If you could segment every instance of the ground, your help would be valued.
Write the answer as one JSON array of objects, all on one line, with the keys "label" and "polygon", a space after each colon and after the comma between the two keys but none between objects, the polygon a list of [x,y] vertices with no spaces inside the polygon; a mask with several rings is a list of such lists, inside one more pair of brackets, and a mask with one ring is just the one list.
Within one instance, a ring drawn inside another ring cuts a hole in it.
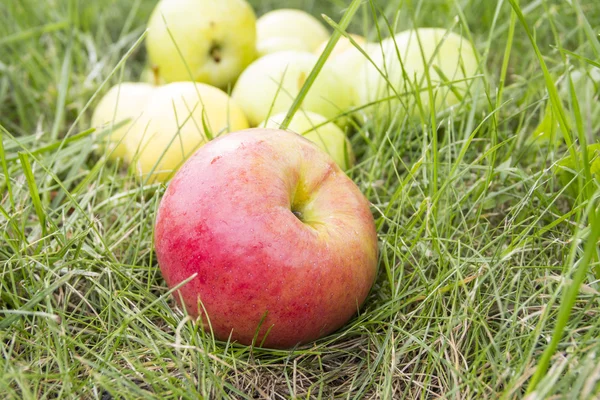
[{"label": "ground", "polygon": [[[378,279],[361,312],[339,331],[312,344],[285,352],[218,342],[174,309],[153,254],[152,231],[155,211],[165,186],[143,184],[123,166],[107,163],[96,154],[90,128],[91,110],[112,83],[137,79],[146,61],[143,45],[137,45],[154,1],[4,0],[0,5],[0,225],[0,392],[7,398],[308,398],[598,398],[600,391],[600,336],[598,262],[597,186],[586,159],[574,168],[577,175],[557,175],[557,163],[582,146],[597,141],[598,125],[593,106],[598,100],[598,86],[576,85],[569,91],[569,71],[600,68],[600,7],[596,0],[484,1],[470,0],[365,1],[348,28],[374,41],[410,27],[440,26],[473,38],[482,66],[479,95],[442,115],[390,121],[375,118],[349,132],[359,163],[348,173],[371,201],[379,236],[380,255]],[[253,0],[258,15],[274,7],[299,7],[339,22],[347,5],[345,1]],[[535,132],[554,132],[558,140],[531,141]]]}]

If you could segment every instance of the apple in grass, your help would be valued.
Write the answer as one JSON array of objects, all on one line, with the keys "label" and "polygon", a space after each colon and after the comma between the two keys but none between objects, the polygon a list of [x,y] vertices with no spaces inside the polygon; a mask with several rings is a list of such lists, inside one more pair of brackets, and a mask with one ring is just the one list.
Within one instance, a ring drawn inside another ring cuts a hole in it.
[{"label": "apple in grass", "polygon": [[319,20],[304,11],[296,9],[279,9],[268,12],[259,18],[256,23],[256,45],[259,56],[281,51],[293,50],[313,52],[321,43],[329,37],[329,32]]},{"label": "apple in grass", "polygon": [[[314,143],[320,148],[330,155],[332,158],[343,171],[348,170],[354,164],[354,156],[351,145],[345,134],[339,127],[322,116],[316,113],[308,111],[298,111],[294,116],[289,124],[287,129],[297,133]],[[258,125],[260,127],[279,129],[285,118],[287,113],[281,113],[273,116]]]},{"label": "apple in grass", "polygon": [[[300,91],[317,61],[318,57],[311,53],[299,51],[285,51],[267,55],[253,62],[240,76],[232,92],[232,97],[243,109],[251,125],[256,126],[269,115],[287,111]],[[352,99],[350,88],[346,86],[336,71],[327,66],[323,67],[302,103],[302,109],[316,112],[329,119],[334,119],[338,125],[344,125],[348,118],[336,118],[351,107]]]},{"label": "apple in grass", "polygon": [[108,91],[102,98],[94,110],[91,121],[91,126],[97,129],[98,132],[108,129],[110,132],[104,137],[101,147],[101,151],[106,151],[108,155],[109,160],[123,159],[127,161],[126,141],[126,137],[142,115],[146,102],[155,89],[152,85],[144,83],[124,82],[111,87]]},{"label": "apple in grass", "polygon": [[160,204],[155,223],[155,248],[159,265],[168,287],[174,287],[191,278],[176,291],[175,295],[192,317],[199,317],[206,327],[210,327],[217,338],[224,341],[231,339],[245,345],[251,344],[257,333],[256,345],[274,348],[286,348],[315,340],[338,329],[348,321],[364,301],[375,279],[377,263],[377,239],[374,221],[366,198],[330,157],[311,142],[292,132],[257,128],[224,135],[205,145],[190,158],[171,181]]},{"label": "apple in grass", "polygon": [[[343,36],[338,39],[338,41],[330,54],[328,61],[334,59],[338,56],[343,55],[346,51],[357,48],[353,44],[347,37]],[[358,46],[362,47],[367,44],[367,40],[363,36],[355,34],[348,34],[352,39]],[[326,47],[329,41],[329,38],[326,38],[314,51],[314,55],[320,56]]]},{"label": "apple in grass", "polygon": [[[325,64],[337,72],[339,77],[343,80],[345,86],[349,88],[352,96],[352,105],[357,105],[359,101],[356,85],[357,78],[363,66],[369,63],[368,59],[347,37],[341,37],[336,44]],[[349,35],[360,48],[367,53],[375,48],[377,44],[368,42],[363,36],[353,34]],[[326,39],[317,49],[313,54],[320,56],[330,40]]]},{"label": "apple in grass", "polygon": [[176,82],[156,88],[144,109],[143,116],[126,139],[129,158],[143,178],[151,182],[168,180],[190,155],[210,139],[206,131],[208,129],[213,137],[232,131],[248,128],[248,122],[240,107],[224,92],[217,88],[204,84],[192,82]]},{"label": "apple in grass", "polygon": [[[376,102],[371,110],[380,116],[389,116],[399,110],[406,115],[414,117],[420,115],[419,102],[427,115],[432,105],[437,113],[461,102],[463,97],[468,96],[472,87],[476,86],[476,76],[479,67],[475,51],[471,42],[458,34],[439,28],[420,28],[402,32],[381,42],[379,46],[371,47],[368,53],[374,63],[387,77],[388,82],[371,62],[362,65],[355,81],[355,88],[361,105]],[[429,75],[433,94],[433,105],[430,101],[426,71]],[[402,99],[385,100],[395,95],[400,95]]]},{"label": "apple in grass", "polygon": [[256,58],[256,17],[250,5],[244,0],[160,0],[156,6],[149,20],[146,44],[150,63],[156,66],[160,75],[166,82],[185,81],[193,80],[224,88],[233,83],[246,66]]}]

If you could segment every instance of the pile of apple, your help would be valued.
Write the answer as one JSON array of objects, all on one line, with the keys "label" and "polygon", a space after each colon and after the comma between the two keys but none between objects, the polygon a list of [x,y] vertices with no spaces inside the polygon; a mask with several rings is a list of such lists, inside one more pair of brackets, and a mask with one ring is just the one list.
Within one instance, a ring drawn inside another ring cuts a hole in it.
[{"label": "pile of apple", "polygon": [[[149,19],[146,43],[150,66],[141,76],[147,82],[120,84],[110,89],[98,105],[92,119],[93,126],[110,133],[102,135],[110,158],[134,163],[135,169],[151,181],[167,181],[190,155],[209,140],[222,134],[250,127],[278,127],[329,40],[329,32],[319,20],[301,10],[283,9],[268,12],[257,20],[251,6],[244,0],[161,0]],[[350,168],[355,160],[345,132],[354,109],[384,118],[392,113],[417,113],[419,109],[427,111],[432,98],[436,110],[443,110],[460,102],[473,82],[478,64],[473,48],[468,40],[444,29],[423,28],[402,32],[379,43],[370,43],[356,34],[341,38],[288,128],[305,136],[331,155],[343,170]],[[430,98],[428,82],[433,90]]]},{"label": "pile of apple", "polygon": [[278,129],[330,38],[328,30],[319,20],[301,10],[283,9],[269,12],[258,19],[246,0],[160,0],[149,20],[146,42],[150,67],[143,74],[144,83],[122,83],[110,89],[96,108],[91,123],[101,131],[101,148],[113,159],[123,159],[148,182],[171,180],[158,211],[155,232],[156,254],[163,276],[189,314],[202,319],[218,338],[273,347],[288,347],[314,340],[341,327],[363,303],[375,279],[377,263],[377,235],[367,199],[344,172],[354,164],[353,151],[345,132],[357,109],[363,114],[386,118],[399,113],[426,112],[433,106],[437,112],[460,102],[467,93],[478,68],[473,46],[463,37],[442,29],[427,28],[402,32],[379,43],[370,43],[358,34],[340,39],[290,124],[286,132]]}]

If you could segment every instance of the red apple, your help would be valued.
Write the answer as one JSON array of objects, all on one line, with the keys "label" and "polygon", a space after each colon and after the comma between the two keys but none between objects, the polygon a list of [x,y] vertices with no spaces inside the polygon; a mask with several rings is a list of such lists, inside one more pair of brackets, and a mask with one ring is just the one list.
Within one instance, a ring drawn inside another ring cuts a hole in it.
[{"label": "red apple", "polygon": [[259,128],[240,131],[219,137],[198,150],[174,176],[160,204],[155,225],[155,248],[161,271],[170,288],[197,274],[193,279],[177,290],[176,299],[181,298],[189,314],[202,320],[206,327],[209,321],[215,336],[221,340],[233,340],[249,346],[258,331],[256,345],[275,348],[286,348],[315,340],[336,330],[348,321],[364,301],[375,279],[377,260],[377,239],[374,221],[366,198],[329,156],[308,140],[292,132]]}]

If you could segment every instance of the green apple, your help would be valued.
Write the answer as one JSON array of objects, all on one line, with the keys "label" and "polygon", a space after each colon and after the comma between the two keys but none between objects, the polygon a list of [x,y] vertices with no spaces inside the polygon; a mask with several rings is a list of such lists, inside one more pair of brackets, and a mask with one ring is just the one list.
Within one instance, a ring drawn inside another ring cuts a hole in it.
[{"label": "green apple", "polygon": [[311,15],[301,10],[293,9],[278,9],[265,14],[258,19],[256,25],[257,40],[256,47],[260,56],[280,51],[293,50],[313,52],[321,43],[329,37],[329,33],[320,21]]},{"label": "green apple", "polygon": [[254,12],[250,5],[244,0],[160,0],[156,6],[149,20],[146,42],[150,63],[157,66],[159,74],[168,82],[193,80],[224,88],[235,81],[243,69],[255,59],[256,19]]},{"label": "green apple", "polygon": [[91,125],[99,132],[108,129],[112,130],[109,134],[105,136],[101,147],[102,151],[107,151],[109,160],[125,159],[127,162],[126,153],[125,137],[129,134],[132,127],[141,116],[148,99],[154,91],[155,87],[149,84],[145,83],[123,82],[110,88],[95,108],[91,121]]},{"label": "green apple", "polygon": [[[316,62],[318,57],[311,53],[298,51],[286,51],[266,55],[252,63],[240,76],[232,94],[233,99],[240,105],[246,114],[251,125],[255,126],[262,121],[269,115],[287,111],[295,98],[300,91]],[[351,92],[338,75],[331,67],[324,66],[309,91],[302,105],[302,109],[316,112],[329,119],[333,119],[337,117],[351,106]],[[345,123],[346,118],[339,118],[336,123],[341,124]]]},{"label": "green apple", "polygon": [[240,130],[249,127],[244,113],[227,94],[220,89],[204,84],[192,82],[176,82],[157,88],[148,102],[141,119],[127,138],[127,151],[138,172],[151,182],[168,180],[187,158],[210,139],[205,130],[205,125],[210,130],[211,136],[215,137],[227,132]]},{"label": "green apple", "polygon": [[[401,110],[411,116],[419,115],[418,103],[420,102],[425,113],[430,113],[430,101],[426,71],[429,75],[433,94],[433,105],[437,113],[461,102],[462,98],[467,95],[470,87],[476,83],[474,78],[478,71],[478,62],[472,43],[458,34],[439,28],[421,28],[402,32],[393,37],[383,40],[377,48],[370,49],[369,55],[377,67],[386,74],[390,85],[378,70],[370,63],[363,64],[359,72],[356,87],[360,104],[365,105],[371,102],[378,102],[375,107],[375,112],[383,116],[388,115],[389,111]],[[396,92],[403,100],[394,99],[391,103],[383,100],[391,96],[396,96]]]},{"label": "green apple", "polygon": [[[355,82],[364,64],[368,64],[368,59],[354,45],[350,40],[345,37],[341,37],[327,60],[326,64],[338,73],[339,77],[344,81],[344,85],[348,87],[351,91],[352,105],[358,104],[359,100]],[[368,42],[365,38],[359,35],[349,34],[352,38],[361,49],[366,52],[372,51],[376,48],[377,44]],[[323,52],[329,40],[325,40],[314,53],[318,56]]]},{"label": "green apple", "polygon": [[[334,47],[330,55],[328,60],[331,60],[343,54],[347,51],[353,49],[357,49],[354,45],[349,39],[342,35]],[[361,48],[367,43],[367,39],[360,35],[354,34],[348,34]],[[320,56],[323,51],[329,42],[329,38],[327,38],[318,46],[314,52],[315,55]]]},{"label": "green apple", "polygon": [[[288,126],[288,130],[298,133],[314,143],[323,150],[329,154],[342,170],[347,170],[354,164],[354,157],[351,145],[348,139],[344,133],[339,127],[322,116],[316,113],[308,111],[303,112],[299,111],[294,116]],[[271,117],[259,125],[259,127],[279,129],[287,113],[280,113]]]}]

